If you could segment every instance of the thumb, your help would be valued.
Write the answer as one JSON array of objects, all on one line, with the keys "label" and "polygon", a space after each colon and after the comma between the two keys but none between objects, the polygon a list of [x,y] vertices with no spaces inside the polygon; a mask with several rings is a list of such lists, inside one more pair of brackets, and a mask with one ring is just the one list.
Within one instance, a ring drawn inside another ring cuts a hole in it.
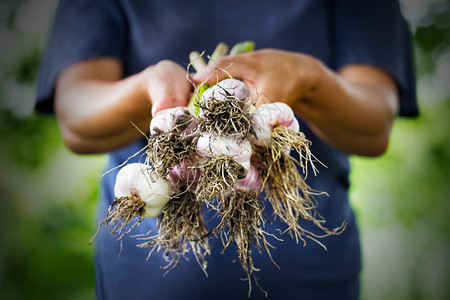
[{"label": "thumb", "polygon": [[170,94],[166,91],[159,91],[158,93],[154,93],[151,97],[152,101],[152,108],[151,113],[152,111],[152,116],[154,116],[160,111],[173,107],[173,100]]}]

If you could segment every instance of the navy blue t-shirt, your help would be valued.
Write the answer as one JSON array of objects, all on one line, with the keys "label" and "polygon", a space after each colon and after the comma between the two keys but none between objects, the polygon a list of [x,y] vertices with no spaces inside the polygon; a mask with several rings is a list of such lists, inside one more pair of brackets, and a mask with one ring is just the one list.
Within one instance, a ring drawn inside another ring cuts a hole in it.
[{"label": "navy blue t-shirt", "polygon": [[[181,1],[79,0],[75,1],[63,0],[59,4],[50,38],[40,70],[36,106],[39,111],[53,112],[53,98],[55,81],[61,70],[73,63],[95,57],[117,57],[124,65],[124,77],[134,74],[163,59],[169,59],[187,66],[190,51],[196,50],[211,53],[218,42],[223,41],[230,45],[246,40],[253,40],[258,48],[277,48],[309,54],[317,58],[334,70],[351,63],[361,63],[378,66],[392,75],[399,87],[401,115],[410,116],[417,114],[414,75],[412,67],[408,30],[396,1],[321,0],[295,1],[243,0],[217,1]],[[326,227],[335,228],[345,220],[349,224],[341,235],[320,239],[328,248],[327,252],[312,240],[305,245],[297,244],[288,235],[282,236],[283,242],[268,238],[275,247],[271,252],[279,269],[270,260],[267,254],[253,253],[255,266],[261,270],[256,273],[261,286],[268,291],[270,299],[357,299],[359,288],[358,276],[361,268],[359,239],[353,212],[348,202],[349,174],[349,163],[346,155],[324,143],[312,133],[300,119],[301,127],[312,144],[312,153],[328,167],[319,167],[320,175],[308,177],[307,182],[312,187],[330,195],[317,197],[319,213],[327,220]],[[119,258],[120,245],[103,227],[96,239],[96,272],[98,297],[102,299],[247,299],[248,285],[240,279],[246,276],[237,260],[236,248],[231,247],[221,255],[221,241],[213,241],[206,277],[192,256],[182,263],[183,270],[176,268],[163,277],[165,270],[160,269],[165,263],[161,253],[155,253],[146,261],[148,250],[136,248],[137,241],[130,237],[124,238]],[[102,182],[102,194],[98,212],[98,222],[104,218],[109,205],[114,198],[113,189],[116,170],[107,174]],[[108,169],[114,168],[145,146],[145,141],[139,141],[123,149],[109,153]],[[156,225],[156,219],[147,219],[132,232],[136,234],[145,233]],[[277,233],[274,228],[286,228],[281,223],[266,224],[266,232]],[[253,283],[252,299],[265,298]],[[306,229],[319,233],[311,223],[300,221]]]}]

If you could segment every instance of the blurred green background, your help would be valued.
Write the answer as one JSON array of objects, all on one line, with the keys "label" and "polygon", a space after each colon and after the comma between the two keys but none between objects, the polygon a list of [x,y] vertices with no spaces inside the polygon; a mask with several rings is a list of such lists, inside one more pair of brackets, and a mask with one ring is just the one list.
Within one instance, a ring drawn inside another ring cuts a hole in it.
[{"label": "blurred green background", "polygon": [[[93,249],[88,243],[95,229],[94,214],[98,193],[99,175],[105,163],[105,156],[78,156],[70,153],[62,143],[55,119],[51,116],[36,115],[33,111],[36,73],[57,0],[0,0],[0,198],[0,299],[94,299],[94,272],[92,264]],[[395,124],[390,145],[386,154],[379,158],[351,157],[353,167],[351,197],[360,224],[364,255],[362,299],[450,299],[450,226],[448,217],[450,194],[450,137],[449,133],[450,93],[450,18],[449,2],[440,0],[402,0],[402,9],[411,26],[414,42],[416,68],[418,76],[418,93],[421,116],[416,119],[399,119]]]}]

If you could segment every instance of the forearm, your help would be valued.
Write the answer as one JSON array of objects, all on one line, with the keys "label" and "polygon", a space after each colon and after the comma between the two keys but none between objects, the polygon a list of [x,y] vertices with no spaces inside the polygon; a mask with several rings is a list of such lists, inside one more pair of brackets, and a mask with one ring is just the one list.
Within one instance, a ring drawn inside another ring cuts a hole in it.
[{"label": "forearm", "polygon": [[[348,153],[367,156],[374,156],[382,154],[387,146],[392,125],[398,110],[398,98],[395,85],[380,69],[371,69],[367,66],[359,66],[343,70],[338,74],[321,65],[318,80],[312,89],[305,92],[303,97],[292,104],[294,108],[309,124],[320,137],[332,145]],[[368,69],[371,75],[365,74]]]},{"label": "forearm", "polygon": [[84,154],[91,153],[98,153],[118,149],[138,139],[142,134],[134,127],[133,123],[144,132],[148,132],[148,127],[151,117],[151,104],[145,91],[143,73],[119,80],[121,74],[115,67],[109,74],[95,74],[95,76],[78,78],[79,70],[68,70],[68,73],[61,77],[57,84],[55,95],[55,109],[63,137],[69,148],[75,152]]}]

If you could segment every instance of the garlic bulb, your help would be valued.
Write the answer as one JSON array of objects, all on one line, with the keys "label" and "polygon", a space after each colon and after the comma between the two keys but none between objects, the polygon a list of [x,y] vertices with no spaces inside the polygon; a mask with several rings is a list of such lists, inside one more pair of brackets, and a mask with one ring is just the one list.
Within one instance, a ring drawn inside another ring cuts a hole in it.
[{"label": "garlic bulb", "polygon": [[251,165],[247,174],[245,178],[237,182],[236,187],[237,189],[241,189],[246,190],[252,192],[260,192],[262,189],[262,183],[258,168],[254,167],[256,166]]},{"label": "garlic bulb", "polygon": [[186,107],[176,107],[174,108],[166,109],[159,112],[152,118],[150,125],[150,131],[151,135],[161,132],[167,132],[174,129],[176,126],[180,126],[180,131],[191,130],[195,125],[195,119],[194,115],[192,111]]},{"label": "garlic bulb", "polygon": [[250,143],[248,140],[244,140],[240,141],[233,137],[215,136],[208,133],[203,133],[199,138],[197,142],[197,147],[201,155],[205,157],[211,157],[214,155],[231,155],[235,161],[244,167],[248,171],[250,168],[250,160],[252,152],[252,148]]},{"label": "garlic bulb", "polygon": [[224,100],[228,97],[234,97],[242,101],[249,100],[250,94],[248,87],[240,80],[236,79],[224,79],[215,85],[206,90],[202,95],[200,101],[205,102],[212,100],[216,100],[220,101]]},{"label": "garlic bulb", "polygon": [[182,162],[178,165],[177,165],[169,172],[168,177],[172,184],[172,186],[182,186],[194,184],[200,179],[201,173],[199,169],[191,166],[187,163],[186,162]]},{"label": "garlic bulb", "polygon": [[292,129],[297,132],[299,131],[300,127],[298,121],[295,116],[293,111],[287,104],[280,102],[275,102],[273,103],[263,104],[257,107],[253,113],[252,118],[253,127],[255,134],[255,138],[251,140],[255,144],[261,146],[266,146],[270,145],[271,141],[272,130],[278,126],[284,126]]},{"label": "garlic bulb", "polygon": [[150,178],[150,168],[140,163],[130,163],[121,168],[117,175],[114,189],[114,193],[116,198],[133,196],[141,200],[146,204],[144,213],[144,217],[150,218],[158,216],[168,201],[169,201],[172,194],[172,187],[168,181],[160,178]]}]

